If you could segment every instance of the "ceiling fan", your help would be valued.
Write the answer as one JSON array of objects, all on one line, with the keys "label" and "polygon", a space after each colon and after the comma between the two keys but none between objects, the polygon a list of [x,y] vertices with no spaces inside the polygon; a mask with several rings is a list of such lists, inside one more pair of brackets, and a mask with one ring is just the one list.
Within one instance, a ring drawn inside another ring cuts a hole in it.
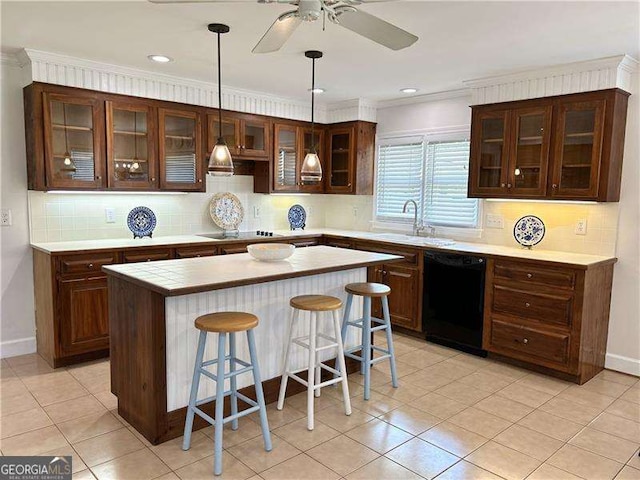
[{"label": "ceiling fan", "polygon": [[[322,18],[348,29],[393,50],[398,50],[408,47],[417,41],[418,37],[384,20],[360,10],[355,7],[367,3],[394,0],[257,0],[258,3],[274,3],[295,5],[297,9],[286,12],[279,16],[254,48],[252,53],[269,53],[279,50],[285,43],[302,21],[312,22]],[[239,1],[252,2],[256,0],[148,0],[152,3],[164,4],[181,3],[235,3]]]}]

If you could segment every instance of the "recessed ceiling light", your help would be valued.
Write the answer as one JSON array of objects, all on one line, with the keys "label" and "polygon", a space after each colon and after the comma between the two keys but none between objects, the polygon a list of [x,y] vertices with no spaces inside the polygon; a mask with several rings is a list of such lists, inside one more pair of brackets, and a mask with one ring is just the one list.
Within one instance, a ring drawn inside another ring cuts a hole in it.
[{"label": "recessed ceiling light", "polygon": [[153,55],[149,55],[148,58],[149,59],[155,62],[162,63],[167,63],[172,61],[172,58],[169,57],[164,55],[159,55],[155,54]]},{"label": "recessed ceiling light", "polygon": [[317,87],[313,89],[308,89],[310,92],[318,94],[325,93],[326,90],[323,88]]},{"label": "recessed ceiling light", "polygon": [[402,88],[400,91],[403,93],[409,94],[411,93],[415,93],[419,90],[416,88],[411,87],[409,88]]}]

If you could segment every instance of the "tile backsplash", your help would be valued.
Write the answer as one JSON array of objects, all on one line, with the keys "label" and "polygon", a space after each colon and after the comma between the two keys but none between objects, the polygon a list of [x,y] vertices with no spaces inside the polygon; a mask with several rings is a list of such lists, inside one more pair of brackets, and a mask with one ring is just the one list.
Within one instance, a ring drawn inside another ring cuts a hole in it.
[{"label": "tile backsplash", "polygon": [[[245,218],[239,229],[248,231],[288,229],[287,211],[294,204],[301,204],[307,211],[307,228],[327,227],[331,228],[370,231],[373,218],[373,197],[340,195],[266,195],[253,193],[253,176],[234,176],[226,178],[207,177],[207,192],[182,194],[99,194],[49,193],[29,191],[31,238],[33,242],[42,242],[130,237],[131,233],[126,226],[126,217],[132,208],[139,205],[147,206],[155,212],[158,222],[154,236],[203,233],[220,230],[210,218],[208,210],[209,202],[214,193],[229,191],[237,195],[245,208]],[[590,254],[615,255],[619,209],[619,203],[586,204],[577,203],[504,201],[483,201],[482,210],[484,228],[478,241],[500,245],[517,246],[512,234],[514,223],[523,215],[533,214],[541,218],[546,226],[546,235],[537,248]],[[487,228],[486,215],[497,215],[503,218],[504,228]],[[579,219],[587,219],[587,235],[575,235],[575,225]],[[112,208],[115,214],[115,223],[106,223],[105,209]],[[256,217],[255,208],[260,211]]]}]

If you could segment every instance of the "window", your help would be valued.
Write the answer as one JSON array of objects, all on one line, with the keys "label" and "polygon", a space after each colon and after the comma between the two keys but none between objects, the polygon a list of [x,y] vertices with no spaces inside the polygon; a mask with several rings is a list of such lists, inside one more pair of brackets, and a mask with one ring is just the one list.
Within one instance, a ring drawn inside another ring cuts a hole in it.
[{"label": "window", "polygon": [[413,210],[403,215],[402,208],[406,200],[413,199],[420,205],[423,224],[442,226],[473,228],[477,226],[478,212],[478,200],[467,198],[469,151],[469,141],[460,139],[461,135],[457,134],[452,138],[430,139],[424,136],[384,139],[379,142],[376,190],[376,220],[382,222],[411,222],[413,218]]}]

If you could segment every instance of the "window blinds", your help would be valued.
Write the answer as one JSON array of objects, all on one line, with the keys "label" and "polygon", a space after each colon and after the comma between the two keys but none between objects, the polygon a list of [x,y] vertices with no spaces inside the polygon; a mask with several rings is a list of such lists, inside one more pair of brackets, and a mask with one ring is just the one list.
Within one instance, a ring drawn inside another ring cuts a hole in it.
[{"label": "window blinds", "polygon": [[416,200],[419,204],[422,197],[422,177],[424,157],[424,143],[422,139],[404,139],[400,142],[384,142],[379,145],[379,151],[377,167],[376,188],[376,218],[381,221],[412,221],[414,214],[412,210],[405,214],[401,213],[405,202],[410,199]]}]

